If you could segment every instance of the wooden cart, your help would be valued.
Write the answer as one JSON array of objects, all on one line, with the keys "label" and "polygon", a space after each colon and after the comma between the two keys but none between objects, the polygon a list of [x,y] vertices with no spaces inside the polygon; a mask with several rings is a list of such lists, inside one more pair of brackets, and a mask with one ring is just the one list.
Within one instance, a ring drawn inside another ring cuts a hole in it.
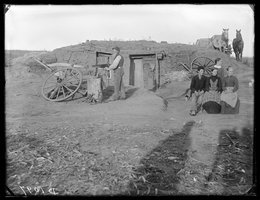
[{"label": "wooden cart", "polygon": [[203,67],[204,69],[204,75],[208,77],[211,75],[211,71],[213,68],[215,64],[213,60],[207,57],[196,57],[191,63],[191,65],[189,66],[186,64],[181,62],[177,63],[190,73],[191,77],[192,76],[198,73],[197,72],[198,67]]},{"label": "wooden cart", "polygon": [[[51,72],[51,73],[46,79],[43,83],[41,90],[41,91],[43,98],[49,101],[58,102],[66,100],[73,97],[77,92],[83,95],[83,96],[87,96],[90,92],[85,88],[87,87],[83,88],[81,86],[82,82],[88,82],[85,80],[83,80],[83,74],[82,69],[84,69],[84,67],[79,65],[74,65],[67,63],[55,63],[52,65],[48,65],[42,62],[38,59],[34,57],[34,61],[35,60]],[[99,68],[103,68],[108,66],[108,64],[103,64],[101,65],[93,65],[93,67]],[[97,74],[92,77],[97,79],[98,75]]]}]

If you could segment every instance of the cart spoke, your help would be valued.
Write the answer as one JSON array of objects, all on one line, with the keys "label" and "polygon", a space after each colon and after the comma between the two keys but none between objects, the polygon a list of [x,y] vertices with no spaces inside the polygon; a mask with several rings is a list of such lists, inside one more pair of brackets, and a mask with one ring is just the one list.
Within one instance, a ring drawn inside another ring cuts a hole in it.
[{"label": "cart spoke", "polygon": [[65,92],[63,86],[61,86],[63,94],[64,99],[65,97]]},{"label": "cart spoke", "polygon": [[60,89],[60,88],[59,86],[56,98],[57,99],[59,95]]},{"label": "cart spoke", "polygon": [[197,60],[196,59],[193,63],[194,65],[196,61],[199,65],[200,66],[204,66]]},{"label": "cart spoke", "polygon": [[53,91],[55,91],[56,87],[54,88],[53,88],[49,90],[47,90],[49,91],[45,93],[48,94]]},{"label": "cart spoke", "polygon": [[72,74],[75,78],[75,74],[77,79],[78,79],[78,74],[79,76],[78,72],[72,72]]},{"label": "cart spoke", "polygon": [[65,79],[63,83],[65,83],[72,79],[74,77],[69,77],[71,78]]},{"label": "cart spoke", "polygon": [[68,69],[66,69],[64,76],[65,79],[67,74]]},{"label": "cart spoke", "polygon": [[[67,69],[68,75],[69,76],[73,75],[72,74],[72,70],[74,69]],[[66,76],[65,77],[66,79]]]},{"label": "cart spoke", "polygon": [[73,81],[71,77],[69,82],[67,79],[64,83],[63,81],[63,85],[71,86],[78,87],[80,83],[80,80],[76,79],[73,79]]},{"label": "cart spoke", "polygon": [[[53,99],[55,94],[57,94],[58,86],[57,89],[56,87],[52,93],[49,98],[52,99]],[[47,94],[49,94],[48,92]]]},{"label": "cart spoke", "polygon": [[66,84],[70,84],[70,86],[74,86],[77,87],[79,85],[77,84],[73,84],[70,82]]},{"label": "cart spoke", "polygon": [[206,66],[206,63],[207,59],[204,59],[204,65],[202,66]]},{"label": "cart spoke", "polygon": [[81,79],[79,77],[75,77],[72,73],[72,77],[69,78],[64,80],[64,83],[66,83],[70,80],[74,78],[79,81]]},{"label": "cart spoke", "polygon": [[[66,83],[75,77],[70,77],[70,78],[66,80],[65,79],[63,83]],[[81,80],[79,79],[75,79],[79,82]]]},{"label": "cart spoke", "polygon": [[71,75],[76,79],[79,80],[79,77],[77,75],[75,78],[75,74]]},{"label": "cart spoke", "polygon": [[63,85],[63,87],[64,87],[72,93],[73,91],[69,88],[67,86]]},{"label": "cart spoke", "polygon": [[204,66],[208,66],[208,65],[211,61],[210,59],[207,64]]},{"label": "cart spoke", "polygon": [[208,69],[204,70],[208,73],[210,73],[210,70]]},{"label": "cart spoke", "polygon": [[196,63],[193,63],[193,65],[195,65],[199,67],[202,66]]},{"label": "cart spoke", "polygon": [[214,63],[210,65],[207,67],[209,68],[215,65]]}]

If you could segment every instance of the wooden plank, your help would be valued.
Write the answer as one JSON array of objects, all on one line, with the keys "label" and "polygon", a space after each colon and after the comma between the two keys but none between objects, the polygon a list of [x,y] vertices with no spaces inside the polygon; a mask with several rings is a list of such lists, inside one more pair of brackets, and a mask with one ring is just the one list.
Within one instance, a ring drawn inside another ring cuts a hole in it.
[{"label": "wooden plank", "polygon": [[157,53],[156,55],[156,59],[155,57],[156,61],[155,63],[156,63],[155,69],[155,73],[156,79],[155,77],[156,83],[156,89],[158,89],[158,75],[159,77],[158,70],[158,64]]},{"label": "wooden plank", "polygon": [[43,66],[51,71],[53,71],[53,69],[52,69],[47,65],[40,61],[38,58],[34,57],[33,58],[33,59]]},{"label": "wooden plank", "polygon": [[158,88],[160,88],[160,62],[157,58],[158,66]]},{"label": "wooden plank", "polygon": [[101,78],[93,77],[88,77],[87,80],[87,87],[88,95],[92,95],[92,96],[97,102],[101,102],[103,97],[101,86]]}]

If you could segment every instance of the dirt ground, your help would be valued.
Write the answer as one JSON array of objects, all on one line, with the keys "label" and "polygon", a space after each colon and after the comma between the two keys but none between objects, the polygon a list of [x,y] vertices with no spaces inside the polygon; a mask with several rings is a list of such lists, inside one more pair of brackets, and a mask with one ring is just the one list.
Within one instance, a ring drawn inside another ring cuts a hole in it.
[{"label": "dirt ground", "polygon": [[[238,195],[245,194],[253,185],[253,146],[254,88],[249,88],[248,83],[253,76],[253,68],[242,65],[235,72],[239,79],[239,96],[241,103],[239,115],[212,115],[205,113],[201,113],[193,117],[189,115],[190,101],[185,101],[181,95],[189,86],[189,81],[172,82],[159,90],[155,93],[142,89],[127,87],[127,99],[114,102],[91,105],[85,102],[80,95],[69,101],[56,103],[44,100],[41,95],[41,85],[47,74],[16,74],[6,69],[6,120],[7,172],[6,183],[15,195],[141,195],[193,195],[202,194],[209,195],[213,194],[228,195],[233,194]],[[111,94],[112,88],[107,88],[105,96]]]}]

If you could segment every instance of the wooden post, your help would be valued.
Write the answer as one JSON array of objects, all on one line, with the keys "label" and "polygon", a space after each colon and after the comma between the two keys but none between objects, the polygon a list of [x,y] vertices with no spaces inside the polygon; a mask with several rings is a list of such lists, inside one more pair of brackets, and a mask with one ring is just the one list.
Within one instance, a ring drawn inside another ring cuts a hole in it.
[{"label": "wooden post", "polygon": [[157,89],[158,85],[158,67],[157,58],[157,54],[156,52],[155,61],[155,78],[156,82],[155,89]]},{"label": "wooden post", "polygon": [[160,86],[160,66],[158,56],[156,52],[156,59],[155,57],[156,61],[156,88],[157,90]]},{"label": "wooden post", "polygon": [[157,58],[158,64],[158,88],[160,88],[160,62]]},{"label": "wooden post", "polygon": [[[98,53],[99,52],[95,51],[95,63],[97,66],[98,62],[97,64],[98,60]],[[98,74],[98,68],[95,69],[95,74],[93,75],[97,76]]]},{"label": "wooden post", "polygon": [[87,87],[88,95],[92,95],[92,99],[93,97],[97,102],[101,102],[103,97],[101,85],[101,78],[95,77],[94,77],[91,76],[87,78]]}]

